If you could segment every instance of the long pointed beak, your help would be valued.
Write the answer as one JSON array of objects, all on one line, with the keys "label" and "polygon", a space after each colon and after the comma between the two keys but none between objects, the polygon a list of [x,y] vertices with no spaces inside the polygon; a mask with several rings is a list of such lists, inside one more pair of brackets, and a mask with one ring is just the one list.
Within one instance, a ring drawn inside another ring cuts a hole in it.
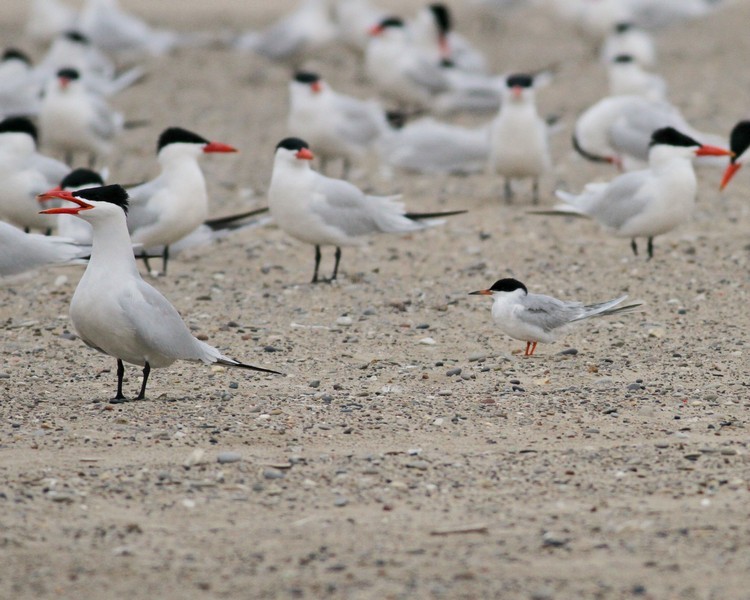
[{"label": "long pointed beak", "polygon": [[237,149],[229,145],[217,142],[210,142],[203,147],[203,153],[229,153],[238,152]]},{"label": "long pointed beak", "polygon": [[470,292],[469,295],[492,295],[492,291],[488,289],[483,289],[485,290],[481,290]]},{"label": "long pointed beak", "polygon": [[724,190],[724,189],[728,184],[734,176],[741,168],[742,164],[737,162],[733,162],[728,165],[724,173],[720,186],[720,190]]},{"label": "long pointed beak", "polygon": [[695,152],[696,156],[734,156],[734,153],[730,150],[713,146],[707,145],[703,145]]},{"label": "long pointed beak", "polygon": [[301,148],[295,155],[297,159],[306,160],[313,160],[314,158],[314,154],[307,148]]},{"label": "long pointed beak", "polygon": [[40,202],[53,199],[60,199],[71,202],[78,206],[72,207],[57,207],[43,210],[38,214],[71,214],[75,215],[82,211],[94,208],[94,206],[76,197],[70,192],[58,189],[54,189],[38,195],[36,199]]}]

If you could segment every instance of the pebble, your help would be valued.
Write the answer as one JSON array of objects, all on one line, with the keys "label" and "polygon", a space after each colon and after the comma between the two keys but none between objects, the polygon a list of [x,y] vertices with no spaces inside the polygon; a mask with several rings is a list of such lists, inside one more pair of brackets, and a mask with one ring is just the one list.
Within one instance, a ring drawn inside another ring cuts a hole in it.
[{"label": "pebble", "polygon": [[643,389],[642,385],[638,383],[632,383],[627,386],[627,390],[635,391]]},{"label": "pebble", "polygon": [[227,463],[232,463],[237,462],[241,460],[241,454],[234,452],[222,452],[217,455],[217,461],[224,464]]},{"label": "pebble", "polygon": [[347,505],[349,501],[346,497],[340,496],[334,500],[334,506],[339,507],[343,507]]},{"label": "pebble", "polygon": [[733,448],[725,448],[721,449],[721,455],[728,456],[732,456],[737,455],[737,450]]},{"label": "pebble", "polygon": [[365,309],[362,314],[368,316],[372,316],[377,314],[376,310],[374,308],[370,307]]},{"label": "pebble", "polygon": [[429,329],[431,325],[424,323],[416,325],[416,329],[422,330]]},{"label": "pebble", "polygon": [[542,537],[543,546],[548,547],[562,547],[568,544],[569,539],[563,537],[559,535],[552,532],[545,532]]},{"label": "pebble", "polygon": [[263,350],[266,352],[276,352],[279,350],[275,347],[270,345],[268,345],[263,348]]},{"label": "pebble", "polygon": [[429,465],[426,461],[413,461],[404,465],[408,468],[424,471],[428,469]]},{"label": "pebble", "polygon": [[463,369],[459,367],[448,370],[445,375],[449,377],[453,376],[460,375]]},{"label": "pebble", "polygon": [[425,337],[427,338],[423,338],[418,341],[418,344],[425,345],[434,345],[437,343],[434,339],[430,337]]},{"label": "pebble", "polygon": [[309,387],[316,388],[318,388],[320,385],[320,380],[314,380],[309,383]]},{"label": "pebble", "polygon": [[337,325],[344,326],[349,326],[353,324],[353,320],[351,317],[347,316],[342,316],[338,318],[337,317],[336,323]]},{"label": "pebble", "polygon": [[469,362],[479,362],[483,361],[487,359],[487,355],[483,353],[478,353],[480,354],[473,354],[468,357]]},{"label": "pebble", "polygon": [[451,396],[452,394],[453,393],[449,390],[442,390],[438,392],[439,397],[440,396]]},{"label": "pebble", "polygon": [[277,479],[281,479],[286,476],[285,472],[278,469],[268,467],[270,468],[263,469],[263,477],[270,480]]},{"label": "pebble", "polygon": [[229,383],[229,388],[232,389],[238,389],[239,387],[239,386],[238,382],[235,382],[233,381]]},{"label": "pebble", "polygon": [[561,355],[576,355],[580,352],[575,348],[567,348],[557,354]]}]

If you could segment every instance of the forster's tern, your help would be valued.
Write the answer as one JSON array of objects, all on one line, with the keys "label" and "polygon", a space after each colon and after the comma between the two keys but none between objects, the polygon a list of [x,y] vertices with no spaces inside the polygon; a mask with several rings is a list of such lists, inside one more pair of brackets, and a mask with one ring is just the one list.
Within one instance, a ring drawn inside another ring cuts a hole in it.
[{"label": "forster's tern", "polygon": [[636,237],[648,237],[648,257],[653,258],[653,237],[670,231],[688,219],[692,212],[695,202],[697,184],[692,162],[693,156],[731,156],[731,151],[716,147],[704,145],[672,128],[665,128],[655,131],[652,135],[648,169],[626,173],[607,183],[588,183],[579,196],[557,190],[556,195],[564,202],[545,214],[568,214],[590,217],[619,237],[630,237],[633,251],[637,255]]},{"label": "forster's tern", "polygon": [[315,157],[304,140],[289,137],[277,144],[271,183],[268,192],[269,209],[273,218],[280,228],[297,239],[315,246],[315,266],[312,283],[318,282],[318,273],[321,256],[320,247],[326,245],[335,246],[335,266],[330,281],[336,280],[341,254],[341,246],[360,245],[362,236],[379,232],[398,233],[420,230],[431,224],[424,219],[437,219],[467,211],[454,211],[423,214],[407,213],[398,196],[368,196],[349,182],[324,176],[312,170],[308,162]]},{"label": "forster's tern", "polygon": [[533,189],[533,204],[538,202],[538,180],[551,166],[548,138],[548,127],[546,121],[539,116],[535,102],[534,80],[531,75],[517,74],[507,77],[500,112],[490,126],[490,152],[488,164],[489,172],[501,175],[505,178],[505,198],[508,202],[512,197],[511,179],[531,178]]},{"label": "forster's tern", "polygon": [[151,368],[167,367],[179,359],[234,366],[267,373],[279,373],[273,370],[247,365],[225,356],[217,349],[195,338],[178,313],[165,297],[140,277],[136,266],[126,222],[129,195],[118,184],[70,192],[55,190],[42,195],[69,201],[76,205],[46,209],[45,214],[72,214],[86,220],[92,225],[94,236],[90,262],[75,291],[70,308],[71,321],[82,340],[89,346],[117,359],[117,393],[112,402],[126,401],[122,391],[124,371],[123,362],[143,366],[143,380],[137,400],[145,398],[146,385]]},{"label": "forster's tern", "polygon": [[747,148],[750,148],[750,121],[740,121],[733,129],[730,136],[730,148],[733,153],[731,160],[725,171],[719,189],[723,190],[741,167],[750,157],[750,153]]},{"label": "forster's tern", "polygon": [[496,281],[489,289],[471,292],[470,295],[487,295],[493,297],[492,317],[502,332],[511,337],[526,342],[525,356],[533,356],[538,342],[549,343],[556,341],[567,329],[573,323],[594,317],[623,314],[635,311],[642,303],[618,306],[627,298],[627,294],[609,301],[588,305],[574,301],[565,301],[549,296],[538,294],[529,294],[525,285],[515,279],[507,278]]}]

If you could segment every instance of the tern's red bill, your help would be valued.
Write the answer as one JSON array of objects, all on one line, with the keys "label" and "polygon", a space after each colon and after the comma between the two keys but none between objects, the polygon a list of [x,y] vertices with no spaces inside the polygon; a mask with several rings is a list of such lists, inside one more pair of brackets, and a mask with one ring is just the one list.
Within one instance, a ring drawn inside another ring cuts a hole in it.
[{"label": "tern's red bill", "polygon": [[38,195],[36,199],[40,202],[53,199],[60,199],[74,203],[77,206],[71,207],[56,207],[40,211],[40,214],[77,214],[82,211],[94,208],[94,206],[74,196],[71,192],[62,190],[57,188]]},{"label": "tern's red bill", "polygon": [[707,145],[703,145],[695,152],[696,156],[732,156],[735,154],[730,150],[714,146]]},{"label": "tern's red bill", "polygon": [[229,153],[238,152],[237,149],[229,145],[217,142],[210,142],[203,147],[203,153]]},{"label": "tern's red bill", "polygon": [[301,148],[295,155],[297,159],[306,160],[313,160],[314,158],[314,154],[307,148]]}]

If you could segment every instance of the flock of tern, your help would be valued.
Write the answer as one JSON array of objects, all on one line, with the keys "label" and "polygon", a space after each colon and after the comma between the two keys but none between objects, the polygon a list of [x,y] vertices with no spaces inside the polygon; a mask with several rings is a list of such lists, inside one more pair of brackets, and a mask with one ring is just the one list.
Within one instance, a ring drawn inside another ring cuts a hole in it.
[{"label": "flock of tern", "polygon": [[[357,245],[369,234],[410,232],[444,223],[445,218],[467,212],[461,207],[426,213],[409,212],[399,196],[369,195],[347,180],[354,166],[361,172],[374,159],[384,168],[408,174],[484,172],[504,182],[505,200],[526,193],[534,206],[540,203],[539,180],[551,171],[550,124],[537,110],[536,95],[541,88],[554,85],[555,71],[491,73],[488,59],[471,40],[457,32],[448,5],[434,2],[409,15],[391,14],[372,0],[300,0],[297,8],[264,29],[231,36],[179,32],[152,27],[111,0],[87,0],[79,11],[58,0],[31,0],[26,31],[28,41],[48,48],[35,65],[20,47],[5,48],[0,69],[0,276],[11,276],[49,264],[82,263],[88,265],[71,301],[70,318],[82,341],[117,360],[118,384],[114,402],[123,402],[124,362],[144,368],[138,400],[144,398],[151,368],[165,367],[180,359],[240,367],[273,374],[279,371],[246,365],[194,337],[170,302],[141,277],[135,258],[142,257],[151,275],[150,259],[161,256],[164,276],[171,252],[271,220],[287,234],[316,248],[312,283],[337,280],[343,246]],[[653,237],[672,231],[690,217],[697,194],[696,161],[725,166],[722,190],[750,154],[750,121],[739,122],[730,136],[730,149],[723,149],[722,137],[697,131],[668,100],[666,81],[652,70],[659,65],[652,31],[690,19],[700,18],[728,3],[715,0],[476,0],[476,4],[510,19],[525,4],[546,4],[550,17],[570,20],[597,42],[611,92],[579,115],[572,127],[572,147],[585,159],[601,164],[607,181],[590,183],[578,194],[557,190],[558,204],[529,212],[592,218],[611,234],[629,239],[636,255],[638,238],[646,238],[648,258],[654,257]],[[135,125],[110,106],[113,97],[139,82],[148,70],[139,60],[167,55],[177,48],[222,43],[231,51],[255,53],[289,71],[288,137],[277,144],[265,208],[211,220],[206,184],[199,160],[203,154],[236,152],[235,147],[207,139],[178,123],[159,133],[156,144],[160,176],[139,186],[104,185],[109,175],[106,166],[124,129]],[[530,293],[523,283],[506,277],[473,294],[493,297],[492,316],[502,332],[527,343],[525,355],[533,355],[538,342],[552,342],[571,324],[590,317],[625,314],[637,309],[641,303],[623,305],[626,296],[591,305]],[[362,99],[334,91],[323,72],[311,71],[305,61],[336,44],[360,57],[361,73],[378,92],[378,98]],[[484,125],[468,128],[451,121],[452,115],[466,112],[487,116]],[[323,246],[336,248],[331,278],[319,277]],[[336,160],[343,162],[343,180],[324,174]],[[518,186],[518,180],[529,180],[530,193]],[[607,167],[621,170],[612,178]],[[320,171],[310,164],[319,157]]]}]

